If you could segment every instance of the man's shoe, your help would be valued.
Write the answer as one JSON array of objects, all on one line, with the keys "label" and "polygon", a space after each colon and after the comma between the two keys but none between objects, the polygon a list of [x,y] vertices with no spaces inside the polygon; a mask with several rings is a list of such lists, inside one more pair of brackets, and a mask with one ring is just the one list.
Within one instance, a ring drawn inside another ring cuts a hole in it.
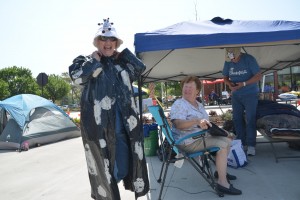
[{"label": "man's shoe", "polygon": [[[237,178],[237,177],[228,173],[226,174],[227,180],[236,180]],[[217,180],[218,177],[218,173],[219,172],[215,171],[214,176]]]},{"label": "man's shoe", "polygon": [[222,186],[218,184],[217,185],[216,187],[218,191],[223,193],[226,194],[237,195],[241,195],[242,193],[242,191],[238,189],[234,188],[232,184],[231,183],[229,188],[227,188]]},{"label": "man's shoe", "polygon": [[250,156],[255,156],[256,151],[255,153],[255,147],[253,146],[248,146],[247,155]]}]

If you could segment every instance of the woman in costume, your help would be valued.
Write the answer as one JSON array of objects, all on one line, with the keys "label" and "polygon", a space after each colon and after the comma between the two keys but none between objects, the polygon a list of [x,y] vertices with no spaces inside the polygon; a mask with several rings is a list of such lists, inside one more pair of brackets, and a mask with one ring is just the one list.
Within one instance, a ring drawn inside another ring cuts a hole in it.
[{"label": "woman in costume", "polygon": [[120,196],[118,186],[118,182],[123,181],[125,189],[135,192],[136,199],[141,196],[145,195],[149,190],[149,183],[143,145],[143,136],[140,124],[136,102],[133,95],[132,82],[138,79],[145,69],[145,65],[133,54],[126,48],[120,53],[116,50],[123,42],[117,34],[113,24],[109,22],[109,18],[104,20],[96,34],[93,43],[97,50],[88,56],[79,56],[74,59],[73,63],[69,68],[69,73],[72,80],[76,83],[84,86],[81,98],[81,130],[83,143],[85,151],[91,188],[91,196],[95,199],[119,200]]}]

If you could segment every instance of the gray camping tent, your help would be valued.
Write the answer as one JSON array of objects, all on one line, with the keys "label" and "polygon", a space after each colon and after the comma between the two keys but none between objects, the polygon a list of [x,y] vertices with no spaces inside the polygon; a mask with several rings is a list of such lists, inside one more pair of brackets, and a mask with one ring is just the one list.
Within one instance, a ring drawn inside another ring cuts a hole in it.
[{"label": "gray camping tent", "polygon": [[38,145],[59,141],[61,140],[80,136],[80,130],[73,122],[67,114],[61,109],[50,101],[39,96],[28,94],[20,94],[22,95],[17,95],[0,102],[0,149],[16,149],[20,150],[27,145],[31,147]]}]

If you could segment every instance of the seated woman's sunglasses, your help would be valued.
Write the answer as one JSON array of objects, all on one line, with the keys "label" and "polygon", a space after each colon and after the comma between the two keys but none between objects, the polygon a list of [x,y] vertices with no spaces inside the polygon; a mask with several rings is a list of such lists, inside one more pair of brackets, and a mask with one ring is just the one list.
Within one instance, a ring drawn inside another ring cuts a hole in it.
[{"label": "seated woman's sunglasses", "polygon": [[103,36],[99,36],[99,40],[104,41],[109,41],[107,40],[112,41],[117,41],[117,38],[115,37],[109,37]]}]

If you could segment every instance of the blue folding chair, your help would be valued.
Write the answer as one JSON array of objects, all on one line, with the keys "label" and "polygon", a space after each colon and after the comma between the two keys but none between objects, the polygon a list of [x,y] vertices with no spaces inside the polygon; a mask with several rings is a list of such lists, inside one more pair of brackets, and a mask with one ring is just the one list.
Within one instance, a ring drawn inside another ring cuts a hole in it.
[{"label": "blue folding chair", "polygon": [[[184,159],[190,162],[191,164],[199,173],[209,184],[212,188],[221,198],[225,195],[218,191],[216,187],[216,183],[215,182],[210,164],[211,158],[211,153],[219,151],[219,147],[214,147],[206,148],[204,135],[205,137],[206,130],[191,134],[188,136],[184,137],[179,140],[174,140],[169,124],[163,110],[160,106],[149,106],[148,109],[154,118],[159,127],[159,135],[161,143],[164,135],[170,145],[170,148],[164,149],[162,144],[161,149],[164,156],[166,152],[166,159],[163,155],[163,161],[159,178],[157,181],[161,183],[161,187],[158,199],[160,200],[162,194],[169,165],[171,163],[175,162],[179,160]],[[189,138],[199,138],[200,136],[203,140],[204,144],[204,149],[200,151],[192,153],[188,153],[183,151],[179,149],[178,144],[185,140]],[[173,149],[177,154],[182,154],[182,157],[178,158],[171,158]],[[200,157],[202,159],[196,159]]]}]

